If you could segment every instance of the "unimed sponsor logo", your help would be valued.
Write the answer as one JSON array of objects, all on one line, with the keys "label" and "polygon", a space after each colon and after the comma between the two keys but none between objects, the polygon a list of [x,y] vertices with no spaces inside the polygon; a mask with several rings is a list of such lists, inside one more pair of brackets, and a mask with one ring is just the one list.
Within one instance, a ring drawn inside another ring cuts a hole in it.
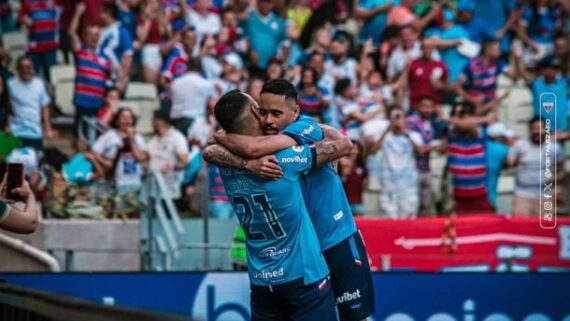
[{"label": "unimed sponsor logo", "polygon": [[308,158],[306,157],[295,156],[293,157],[284,157],[281,159],[281,163],[306,163],[308,162]]},{"label": "unimed sponsor logo", "polygon": [[344,293],[336,299],[337,304],[341,304],[352,301],[353,300],[361,298],[360,290],[358,288],[355,292],[349,293],[351,292],[346,292]]},{"label": "unimed sponsor logo", "polygon": [[282,267],[278,269],[273,271],[254,271],[253,277],[256,279],[261,279],[266,280],[279,278],[284,276],[284,268]]}]

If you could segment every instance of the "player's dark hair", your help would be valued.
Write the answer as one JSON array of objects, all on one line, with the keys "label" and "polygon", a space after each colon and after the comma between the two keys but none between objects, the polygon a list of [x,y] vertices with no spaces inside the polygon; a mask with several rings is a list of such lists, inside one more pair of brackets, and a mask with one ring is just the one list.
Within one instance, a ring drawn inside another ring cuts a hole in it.
[{"label": "player's dark hair", "polygon": [[268,93],[277,95],[281,96],[285,96],[285,100],[293,100],[297,104],[297,92],[293,84],[288,81],[284,79],[274,79],[265,83],[262,88],[261,94]]},{"label": "player's dark hair", "polygon": [[214,106],[214,114],[217,121],[224,130],[229,133],[235,133],[239,131],[241,126],[240,120],[243,118],[243,114],[247,111],[251,103],[250,98],[237,89],[235,89],[223,95]]},{"label": "player's dark hair", "polygon": [[118,20],[118,14],[119,14],[118,10],[118,6],[114,3],[110,2],[105,2],[107,3],[104,3],[101,10],[104,12],[108,13],[114,20]]}]

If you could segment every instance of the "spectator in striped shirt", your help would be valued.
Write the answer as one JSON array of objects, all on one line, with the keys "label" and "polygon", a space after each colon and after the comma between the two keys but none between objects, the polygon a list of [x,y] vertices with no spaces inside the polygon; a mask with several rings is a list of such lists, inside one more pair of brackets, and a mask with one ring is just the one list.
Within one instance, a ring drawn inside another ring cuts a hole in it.
[{"label": "spectator in striped shirt", "polygon": [[508,77],[512,79],[516,77],[515,73],[510,70],[505,70],[505,66],[499,59],[501,54],[499,44],[495,39],[490,41],[485,41],[482,46],[482,56],[470,60],[468,64],[464,67],[462,74],[458,77],[457,87],[458,93],[468,101],[474,104],[486,103],[495,99],[496,95],[498,77],[502,72]]},{"label": "spectator in striped shirt", "polygon": [[183,75],[187,72],[187,67],[188,59],[193,56],[194,48],[197,43],[197,35],[193,28],[184,28],[175,34],[171,41],[161,47],[161,53],[163,57],[167,57],[164,60],[161,71],[160,84],[162,88],[160,95],[161,103],[163,109],[169,109],[171,104],[171,95],[170,88],[173,81]]},{"label": "spectator in striped shirt", "polygon": [[76,107],[75,120],[75,132],[79,135],[79,130],[83,117],[95,117],[104,104],[104,96],[108,80],[110,79],[111,67],[111,60],[100,50],[98,50],[99,34],[100,30],[98,26],[94,25],[87,26],[84,30],[84,37],[85,43],[82,44],[77,31],[80,17],[84,14],[86,7],[84,3],[78,3],[70,27],[69,33],[72,49],[75,55],[76,71],[76,76],[73,102]]},{"label": "spectator in striped shirt", "polygon": [[45,78],[49,80],[49,73],[50,67],[56,63],[56,52],[59,46],[59,20],[57,12],[55,0],[23,0],[19,18],[20,23],[28,28],[28,53],[32,60],[35,67],[35,72],[39,74],[41,72]]},{"label": "spectator in striped shirt", "polygon": [[415,132],[421,135],[423,147],[419,153],[416,153],[416,163],[419,174],[419,189],[420,201],[419,214],[430,214],[432,205],[431,173],[430,166],[430,154],[432,151],[439,150],[441,146],[432,146],[434,131],[432,124],[432,118],[436,108],[434,99],[429,96],[423,96],[418,98],[418,102],[416,105],[417,110],[408,117],[406,126],[408,130]]},{"label": "spectator in striped shirt", "polygon": [[447,140],[448,169],[452,175],[453,183],[453,190],[456,214],[487,213],[494,211],[487,197],[487,173],[485,153],[486,125],[495,120],[496,116],[492,111],[483,116],[476,114],[473,105],[462,103],[454,104],[449,122],[449,129]]},{"label": "spectator in striped shirt", "polygon": [[125,91],[133,58],[133,40],[128,30],[118,20],[118,7],[113,3],[105,3],[102,7],[100,16],[101,28],[101,35],[99,41],[99,49],[106,54],[111,61],[112,65],[111,74],[111,79],[115,82],[115,86],[123,92]]}]

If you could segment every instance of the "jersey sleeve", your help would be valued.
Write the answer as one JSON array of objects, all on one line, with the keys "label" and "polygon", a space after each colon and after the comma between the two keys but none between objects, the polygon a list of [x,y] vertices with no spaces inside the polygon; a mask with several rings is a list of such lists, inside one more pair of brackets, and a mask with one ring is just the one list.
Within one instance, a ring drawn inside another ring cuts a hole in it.
[{"label": "jersey sleeve", "polygon": [[295,140],[299,145],[308,144],[314,143],[323,139],[323,134],[321,129],[315,120],[310,117],[305,116],[301,116],[298,120],[292,123],[285,127],[281,133],[288,136]]},{"label": "jersey sleeve", "polygon": [[9,208],[7,204],[4,202],[0,200],[0,222],[1,222],[7,217],[9,212]]},{"label": "jersey sleeve", "polygon": [[279,152],[275,155],[285,175],[296,175],[307,172],[316,167],[316,150],[314,146],[304,145],[299,145],[297,146],[290,147]]}]

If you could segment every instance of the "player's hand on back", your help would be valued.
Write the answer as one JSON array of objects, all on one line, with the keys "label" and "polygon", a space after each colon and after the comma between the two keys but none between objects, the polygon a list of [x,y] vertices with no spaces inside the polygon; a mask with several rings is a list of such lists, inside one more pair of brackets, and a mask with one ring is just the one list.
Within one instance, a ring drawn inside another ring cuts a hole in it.
[{"label": "player's hand on back", "polygon": [[274,155],[269,155],[256,159],[248,160],[246,165],[246,169],[256,175],[262,178],[276,180],[281,178],[283,174],[282,168],[278,165],[278,161]]}]

